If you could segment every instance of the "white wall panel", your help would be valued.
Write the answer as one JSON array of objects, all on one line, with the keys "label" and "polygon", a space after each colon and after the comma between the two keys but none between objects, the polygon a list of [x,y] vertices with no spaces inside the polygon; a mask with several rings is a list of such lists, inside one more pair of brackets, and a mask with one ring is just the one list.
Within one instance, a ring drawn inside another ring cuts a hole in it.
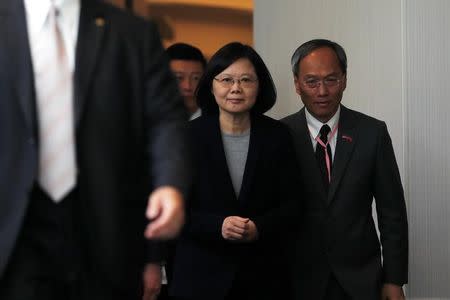
[{"label": "white wall panel", "polygon": [[[401,11],[401,1],[384,0],[374,1],[342,0],[288,0],[275,2],[271,0],[255,0],[254,22],[255,46],[267,64],[274,78],[278,91],[278,102],[269,114],[277,119],[299,110],[302,105],[300,98],[295,93],[290,65],[290,58],[295,49],[302,43],[314,38],[326,38],[336,41],[345,48],[348,58],[348,83],[342,104],[386,121],[393,139],[397,157],[403,152],[402,93],[402,61],[401,19],[399,18]],[[399,160],[399,165],[403,171],[403,161]]]},{"label": "white wall panel", "polygon": [[445,0],[407,0],[405,4],[405,38],[406,75],[405,87],[407,103],[407,129],[406,133],[407,141],[408,161],[407,165],[410,230],[410,279],[409,292],[413,297],[450,299],[450,207],[449,203],[450,185],[450,70],[450,22],[448,18],[450,11],[450,2]]}]

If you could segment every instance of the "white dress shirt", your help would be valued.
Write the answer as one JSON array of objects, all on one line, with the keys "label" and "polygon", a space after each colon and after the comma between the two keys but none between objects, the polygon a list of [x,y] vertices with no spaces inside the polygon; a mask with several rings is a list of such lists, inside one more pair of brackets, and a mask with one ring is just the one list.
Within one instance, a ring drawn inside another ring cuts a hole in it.
[{"label": "white dress shirt", "polygon": [[190,115],[189,121],[193,120],[201,116],[202,112],[202,111],[199,107],[194,113]]},{"label": "white dress shirt", "polygon": [[[331,131],[328,136],[328,137],[332,134],[334,129],[338,126],[340,113],[340,105],[337,111],[333,117],[326,123],[323,123],[312,116],[305,107],[305,113],[307,124],[309,131],[314,151],[315,151],[317,144],[316,138],[319,136],[321,127],[326,124],[330,127]],[[332,161],[334,160],[335,150],[336,150],[337,136],[337,130],[329,142],[331,150],[332,156]]]}]

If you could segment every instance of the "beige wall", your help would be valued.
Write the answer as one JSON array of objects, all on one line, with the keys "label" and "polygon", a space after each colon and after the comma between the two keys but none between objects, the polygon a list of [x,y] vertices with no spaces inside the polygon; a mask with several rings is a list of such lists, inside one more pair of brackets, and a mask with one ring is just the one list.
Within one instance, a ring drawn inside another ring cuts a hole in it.
[{"label": "beige wall", "polygon": [[167,22],[172,26],[174,34],[172,39],[168,39],[164,41],[166,46],[176,42],[185,42],[193,44],[201,48],[207,57],[209,57],[222,46],[227,43],[233,41],[238,41],[252,45],[253,39],[252,14],[248,12],[239,11],[227,9],[220,9],[207,7],[187,6],[175,6],[170,8],[162,6],[149,6],[149,13],[153,16],[165,16]]},{"label": "beige wall", "polygon": [[[200,48],[208,58],[221,47],[225,44],[234,41],[239,41],[246,44],[253,45],[253,0],[133,0],[133,11],[139,15],[152,18],[159,24],[163,38],[163,42],[166,47],[177,42],[184,42],[192,44]],[[120,7],[124,7],[125,0],[107,0]]]},{"label": "beige wall", "polygon": [[165,47],[177,42],[184,42],[196,45],[205,53],[205,56],[209,57],[216,51],[225,44],[232,41],[238,41],[252,45],[253,43],[253,14],[251,9],[231,8],[229,6],[193,5],[178,4],[172,5],[163,5],[156,3],[150,3],[148,6],[148,15],[158,18],[162,18],[165,23],[170,26],[173,31],[173,36],[164,40]]}]

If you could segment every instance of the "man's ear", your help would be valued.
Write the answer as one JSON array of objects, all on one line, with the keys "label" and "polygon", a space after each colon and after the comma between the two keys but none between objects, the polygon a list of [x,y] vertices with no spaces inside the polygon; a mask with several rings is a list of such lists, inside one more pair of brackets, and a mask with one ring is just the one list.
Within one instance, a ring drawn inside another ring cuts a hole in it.
[{"label": "man's ear", "polygon": [[296,93],[299,95],[301,95],[300,82],[297,76],[294,75],[294,82]]},{"label": "man's ear", "polygon": [[345,74],[343,79],[342,88],[343,92],[346,88],[347,80],[347,75]]}]

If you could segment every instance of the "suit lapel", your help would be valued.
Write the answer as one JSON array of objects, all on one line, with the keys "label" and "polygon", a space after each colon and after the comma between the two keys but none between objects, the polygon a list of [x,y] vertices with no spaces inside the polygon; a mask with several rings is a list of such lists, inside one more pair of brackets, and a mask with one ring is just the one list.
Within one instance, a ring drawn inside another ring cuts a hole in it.
[{"label": "suit lapel", "polygon": [[357,131],[355,125],[356,121],[351,113],[348,109],[341,105],[341,113],[339,121],[339,126],[337,138],[336,151],[334,158],[333,168],[332,173],[330,186],[327,201],[329,205],[331,203],[338,186],[345,172],[348,163],[355,146],[357,142]]},{"label": "suit lapel", "polygon": [[247,204],[249,203],[248,199],[251,188],[250,188],[253,181],[254,173],[258,159],[259,154],[260,144],[262,140],[261,132],[258,117],[252,117],[249,147],[243,177],[241,188],[238,199],[240,204]]},{"label": "suit lapel", "polygon": [[211,154],[211,159],[208,160],[211,165],[211,170],[214,170],[214,176],[218,178],[222,178],[221,183],[222,183],[222,187],[220,191],[233,198],[235,204],[236,202],[236,194],[234,191],[228,167],[226,160],[225,151],[223,145],[219,120],[218,116],[214,115],[210,116],[205,116],[206,121],[205,130],[208,130],[208,136],[207,134],[205,145],[211,149],[207,152]]},{"label": "suit lapel", "polygon": [[3,1],[0,5],[0,38],[2,42],[0,44],[0,71],[6,74],[0,78],[6,78],[11,81],[4,86],[11,86],[17,99],[28,129],[33,133],[35,126],[34,79],[28,37],[25,13],[25,9],[22,1],[15,0],[13,1]]},{"label": "suit lapel", "polygon": [[77,41],[76,56],[75,81],[74,101],[75,103],[75,119],[76,125],[78,125],[83,111],[86,99],[86,94],[89,87],[100,50],[105,30],[108,26],[108,22],[103,15],[98,5],[97,1],[89,0],[82,0],[80,14],[79,29]]},{"label": "suit lapel", "polygon": [[309,130],[307,125],[305,113],[305,108],[302,108],[296,115],[296,120],[291,125],[295,133],[294,144],[297,152],[297,156],[300,162],[303,169],[306,170],[309,181],[304,183],[306,184],[315,186],[314,190],[319,192],[321,199],[325,202],[327,197],[325,191],[321,177],[320,171],[317,164]]}]

